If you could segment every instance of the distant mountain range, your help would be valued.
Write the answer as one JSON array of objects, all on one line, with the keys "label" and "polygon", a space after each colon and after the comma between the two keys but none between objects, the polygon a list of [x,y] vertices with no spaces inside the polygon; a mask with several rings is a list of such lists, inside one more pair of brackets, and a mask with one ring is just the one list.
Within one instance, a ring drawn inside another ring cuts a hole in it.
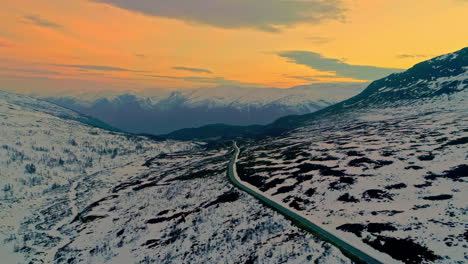
[{"label": "distant mountain range", "polygon": [[78,96],[56,97],[44,98],[50,102],[92,116],[122,130],[134,133],[159,134],[167,133],[183,128],[198,127],[209,124],[218,123],[224,123],[232,125],[268,124],[280,117],[289,115],[311,113],[358,94],[365,88],[366,83],[325,83],[293,87],[288,89],[268,88],[223,87],[191,89],[172,91],[159,91],[151,95],[145,95],[132,93],[104,96],[97,96],[85,99]]},{"label": "distant mountain range", "polygon": [[308,124],[321,117],[342,113],[349,112],[353,109],[361,109],[367,107],[394,107],[398,105],[417,103],[429,98],[462,91],[468,86],[468,48],[464,48],[459,51],[440,56],[417,64],[405,72],[392,74],[387,77],[374,81],[361,93],[345,101],[335,104],[313,113],[302,115],[293,115],[280,118],[268,125],[236,126],[221,124],[209,125],[194,129],[183,129],[164,136],[166,138],[188,140],[213,140],[243,138],[253,138],[279,134]]}]

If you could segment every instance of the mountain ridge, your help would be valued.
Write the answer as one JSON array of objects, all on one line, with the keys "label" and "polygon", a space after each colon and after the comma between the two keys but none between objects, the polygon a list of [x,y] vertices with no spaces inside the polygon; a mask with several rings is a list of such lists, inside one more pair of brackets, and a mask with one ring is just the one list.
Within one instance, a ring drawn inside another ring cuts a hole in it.
[{"label": "mountain ridge", "polygon": [[418,63],[403,73],[395,73],[373,82],[359,94],[351,98],[320,110],[316,112],[303,115],[291,115],[280,118],[270,124],[263,126],[232,126],[220,124],[190,129],[182,129],[163,136],[163,138],[186,140],[195,139],[208,141],[215,139],[231,140],[237,138],[254,138],[277,135],[302,126],[318,118],[325,116],[338,114],[353,108],[388,106],[438,96],[464,90],[468,85],[468,46],[455,52],[439,56],[429,60]]},{"label": "mountain ridge", "polygon": [[324,84],[304,85],[286,89],[272,88],[219,87],[169,91],[158,91],[156,95],[133,93],[116,94],[107,96],[100,95],[96,98],[68,97],[47,97],[46,100],[82,113],[96,117],[116,127],[132,133],[163,134],[187,127],[196,127],[216,123],[225,123],[236,125],[267,124],[282,116],[293,114],[301,114],[313,112],[350,97],[361,91],[365,86],[361,83],[343,83],[339,84]]}]

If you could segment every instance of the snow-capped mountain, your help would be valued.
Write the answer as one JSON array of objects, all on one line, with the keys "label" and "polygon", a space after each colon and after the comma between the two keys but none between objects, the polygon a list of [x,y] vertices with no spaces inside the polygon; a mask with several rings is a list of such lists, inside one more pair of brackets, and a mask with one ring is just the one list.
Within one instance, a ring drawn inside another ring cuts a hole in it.
[{"label": "snow-capped mountain", "polygon": [[132,93],[100,97],[90,97],[89,94],[86,98],[74,97],[50,97],[45,99],[57,104],[100,119],[120,129],[135,133],[161,134],[188,127],[196,127],[213,123],[226,123],[236,125],[267,124],[284,115],[311,113],[355,95],[364,89],[365,84],[359,83],[338,83],[336,84],[318,84],[294,87],[289,89],[267,88],[221,87],[191,89],[172,91],[165,91],[159,90],[156,95],[136,94]]},{"label": "snow-capped mountain", "polygon": [[312,123],[319,119],[326,118],[334,119],[338,114],[356,111],[360,109],[394,107],[419,104],[430,101],[434,98],[441,98],[457,92],[466,91],[468,84],[468,48],[464,48],[459,51],[441,56],[418,64],[404,72],[393,74],[387,77],[373,82],[358,95],[310,114],[286,116],[281,118],[270,124],[263,126],[234,126],[217,124],[193,129],[184,129],[170,133],[165,137],[176,139],[188,139],[209,140],[215,138],[231,139],[236,138],[254,138],[275,135]]}]

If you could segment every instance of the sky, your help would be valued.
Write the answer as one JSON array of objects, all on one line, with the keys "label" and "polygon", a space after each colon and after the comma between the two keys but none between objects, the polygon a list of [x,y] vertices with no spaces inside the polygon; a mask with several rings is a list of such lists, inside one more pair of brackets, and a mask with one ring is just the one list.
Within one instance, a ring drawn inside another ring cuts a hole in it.
[{"label": "sky", "polygon": [[416,63],[438,55],[458,50],[468,45],[468,28],[466,21],[468,10],[468,0],[197,0],[3,0],[0,14],[0,89],[39,94],[133,90],[179,89],[212,86],[253,87],[272,87],[285,88],[313,83],[348,82],[363,82],[381,78],[391,73],[403,71]]}]

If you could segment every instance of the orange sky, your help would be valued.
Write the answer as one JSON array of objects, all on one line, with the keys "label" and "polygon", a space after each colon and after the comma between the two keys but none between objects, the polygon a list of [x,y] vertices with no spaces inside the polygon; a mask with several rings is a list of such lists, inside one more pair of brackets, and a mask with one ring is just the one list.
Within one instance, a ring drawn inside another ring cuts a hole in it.
[{"label": "orange sky", "polygon": [[[345,64],[405,69],[418,62],[434,56],[460,49],[468,45],[468,27],[466,21],[468,10],[468,0],[333,0],[342,11],[339,18],[334,17],[317,21],[302,21],[281,25],[277,33],[254,26],[233,26],[213,25],[204,22],[169,14],[160,15],[144,14],[112,5],[85,0],[4,0],[0,12],[0,77],[4,89],[31,92],[41,92],[48,89],[65,91],[95,89],[136,89],[152,87],[178,88],[220,85],[286,87],[316,82],[360,81],[359,78],[339,74],[329,70],[325,72],[310,66],[298,64],[279,54],[284,51],[305,51],[315,53],[325,58],[336,59]],[[269,19],[267,5],[259,16]],[[198,70],[177,69],[173,67],[194,68]],[[109,3],[120,1],[104,0]],[[305,2],[319,0],[301,0]]]}]

